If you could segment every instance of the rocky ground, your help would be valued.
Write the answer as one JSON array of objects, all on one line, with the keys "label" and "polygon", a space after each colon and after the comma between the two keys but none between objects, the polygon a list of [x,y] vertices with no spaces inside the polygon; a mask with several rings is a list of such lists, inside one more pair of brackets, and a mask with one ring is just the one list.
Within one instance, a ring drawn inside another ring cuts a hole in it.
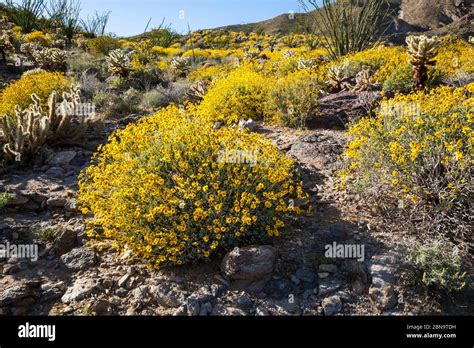
[{"label": "rocky ground", "polygon": [[[46,150],[30,168],[5,168],[0,178],[1,191],[13,192],[16,198],[0,212],[0,243],[40,243],[40,259],[36,262],[12,258],[0,261],[0,315],[187,315],[191,316],[220,315],[353,315],[446,313],[446,309],[421,294],[401,288],[397,263],[392,252],[400,244],[409,242],[409,237],[384,228],[384,223],[375,219],[356,196],[347,196],[337,189],[337,172],[345,140],[344,131],[325,127],[321,124],[303,132],[255,124],[255,130],[271,140],[283,151],[298,161],[307,192],[311,195],[315,208],[314,215],[293,221],[291,230],[273,245],[244,247],[216,257],[208,263],[155,271],[126,254],[119,254],[107,243],[88,240],[85,234],[84,219],[76,209],[75,201],[78,173],[88,165],[92,153],[116,125],[108,123],[102,136],[80,145]],[[334,242],[345,244],[362,244],[366,247],[364,263],[353,259],[329,259],[324,256],[325,246]],[[365,105],[360,101],[349,110],[337,109],[341,119]],[[133,117],[122,122],[121,126],[133,121]]]}]

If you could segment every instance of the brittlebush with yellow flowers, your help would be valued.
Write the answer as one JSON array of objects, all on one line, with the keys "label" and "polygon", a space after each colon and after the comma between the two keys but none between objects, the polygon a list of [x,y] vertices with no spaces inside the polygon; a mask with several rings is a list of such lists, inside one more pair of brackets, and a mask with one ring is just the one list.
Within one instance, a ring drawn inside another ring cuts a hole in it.
[{"label": "brittlebush with yellow flowers", "polygon": [[474,141],[474,130],[473,125],[474,83],[462,88],[441,87],[428,91],[420,91],[404,96],[397,96],[390,100],[383,101],[377,118],[364,118],[353,126],[349,132],[351,140],[345,152],[347,169],[342,172],[347,184],[361,188],[363,192],[377,197],[388,196],[394,197],[404,205],[427,206],[452,218],[448,212],[457,211],[466,218],[465,214],[472,199],[472,157]]},{"label": "brittlebush with yellow flowers", "polygon": [[79,202],[85,214],[91,213],[94,217],[89,220],[89,233],[114,240],[119,249],[128,248],[155,267],[170,265],[179,265],[208,258],[216,252],[247,244],[259,243],[283,233],[287,218],[295,214],[302,214],[303,203],[307,209],[307,198],[303,192],[301,182],[296,182],[294,163],[269,142],[258,135],[229,128],[213,130],[210,124],[195,117],[195,111],[191,108],[186,111],[172,105],[156,114],[115,133],[108,144],[100,148],[91,165],[80,177]]}]

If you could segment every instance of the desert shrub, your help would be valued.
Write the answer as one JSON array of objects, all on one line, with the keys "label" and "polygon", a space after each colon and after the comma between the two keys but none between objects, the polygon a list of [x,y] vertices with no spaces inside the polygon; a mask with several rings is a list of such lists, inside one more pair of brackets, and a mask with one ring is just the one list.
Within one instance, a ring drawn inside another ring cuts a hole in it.
[{"label": "desert shrub", "polygon": [[27,34],[23,37],[23,41],[26,43],[31,43],[40,45],[44,47],[51,47],[53,43],[54,39],[53,38],[50,34],[46,34],[40,31],[34,31],[28,34]]},{"label": "desert shrub", "polygon": [[459,250],[450,243],[443,240],[437,240],[428,244],[417,244],[411,247],[405,252],[403,256],[406,273],[410,282],[416,285],[425,287],[429,289],[435,289],[444,291],[450,293],[463,289],[466,284],[466,274],[463,270],[462,261]]},{"label": "desert shrub", "polygon": [[214,81],[204,99],[200,105],[198,111],[199,115],[211,121],[222,121],[228,124],[236,123],[243,119],[262,120],[264,115],[264,103],[268,96],[270,83],[269,79],[262,74],[254,70],[252,66],[244,65],[233,71],[228,75]]},{"label": "desert shrub", "polygon": [[6,193],[0,193],[0,208],[1,208],[7,204],[13,197],[14,199],[14,195]]},{"label": "desert shrub", "polygon": [[107,67],[103,59],[98,59],[89,53],[83,52],[75,52],[68,58],[67,62],[68,70],[76,73],[81,75],[85,71],[89,69],[97,69],[100,78],[105,79],[108,75],[107,71]]},{"label": "desert shrub", "polygon": [[435,69],[439,72],[442,77],[447,78],[452,78],[461,72],[467,74],[474,74],[474,61],[472,58],[474,55],[474,47],[463,40],[447,37],[442,40],[436,59],[436,65]]},{"label": "desert shrub", "polygon": [[261,136],[229,128],[213,130],[209,124],[194,117],[194,110],[186,110],[171,106],[156,114],[145,118],[121,131],[117,131],[94,158],[93,165],[80,175],[79,202],[85,214],[91,213],[94,217],[89,220],[89,232],[115,241],[118,248],[122,250],[127,248],[156,267],[181,264],[206,259],[216,252],[247,244],[259,243],[282,233],[286,218],[293,213],[302,213],[297,200],[306,200],[300,183],[294,182],[294,162]]},{"label": "desert shrub", "polygon": [[157,85],[162,81],[162,74],[161,70],[157,67],[152,65],[145,66],[141,66],[133,70],[130,75],[128,79],[129,85],[136,89],[148,91]]},{"label": "desert shrub", "polygon": [[189,73],[187,79],[194,82],[202,80],[207,81],[212,81],[228,73],[233,68],[228,65],[204,65]]},{"label": "desert shrub", "polygon": [[265,120],[273,123],[277,123],[285,126],[305,129],[307,121],[313,113],[318,101],[318,97],[320,88],[320,83],[317,77],[311,74],[307,71],[299,71],[279,79],[272,85],[267,99],[265,103]]},{"label": "desert shrub", "polygon": [[106,83],[101,81],[96,75],[92,74],[83,74],[79,77],[78,81],[81,91],[81,96],[86,100],[92,100],[95,94],[99,91],[106,91],[107,87]]},{"label": "desert shrub", "polygon": [[383,84],[383,90],[387,92],[393,92],[408,93],[413,89],[415,80],[414,82],[413,76],[412,69],[409,65],[403,65],[394,71]]},{"label": "desert shrub", "polygon": [[368,67],[375,72],[374,78],[374,82],[383,82],[396,70],[400,67],[400,64],[408,62],[408,55],[403,47],[388,47],[380,45],[373,48],[369,49],[353,54],[347,56],[343,61],[355,66],[360,65],[358,66]]},{"label": "desert shrub", "polygon": [[121,118],[139,112],[139,106],[141,102],[142,94],[135,89],[131,88],[122,93],[112,93],[106,90],[102,90],[96,91],[93,98],[93,102],[101,113],[103,114],[105,118]]},{"label": "desert shrub", "polygon": [[[350,128],[349,135],[351,139],[345,154],[349,172],[353,175],[349,183],[360,190],[364,195],[375,197],[380,201],[395,199],[409,218],[409,208],[412,208],[413,220],[422,222],[426,232],[439,232],[461,239],[470,231],[473,189],[472,180],[473,113],[472,112],[474,83],[462,88],[442,87],[428,91],[419,91],[405,96],[401,95],[383,102],[376,118],[365,118]],[[343,176],[349,174],[344,169]]]},{"label": "desert shrub", "polygon": [[151,50],[152,53],[157,55],[160,56],[174,56],[181,55],[182,51],[180,48],[167,47],[167,48],[160,46],[154,46]]},{"label": "desert shrub", "polygon": [[109,36],[101,36],[96,38],[88,40],[87,45],[91,52],[94,54],[108,55],[112,51],[121,48],[119,40],[113,37]]},{"label": "desert shrub", "polygon": [[185,80],[178,80],[178,81],[169,83],[166,87],[160,85],[153,89],[143,95],[142,100],[140,106],[143,110],[148,111],[152,111],[157,109],[161,107],[165,107],[172,103],[176,104],[180,104],[186,101],[188,91],[190,87],[189,83]]},{"label": "desert shrub", "polygon": [[1,92],[0,99],[0,115],[7,114],[12,115],[16,104],[22,109],[26,109],[31,103],[31,94],[36,94],[43,102],[42,106],[46,106],[47,99],[52,92],[55,91],[60,95],[71,87],[72,83],[60,73],[44,72],[24,76],[10,85]]}]

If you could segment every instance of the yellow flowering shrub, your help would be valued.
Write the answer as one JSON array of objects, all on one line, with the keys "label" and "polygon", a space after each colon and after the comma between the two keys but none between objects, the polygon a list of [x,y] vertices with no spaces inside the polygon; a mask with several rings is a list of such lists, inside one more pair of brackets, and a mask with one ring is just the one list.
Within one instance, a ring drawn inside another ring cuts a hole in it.
[{"label": "yellow flowering shrub", "polygon": [[463,40],[450,38],[445,38],[442,42],[436,60],[436,71],[440,72],[442,76],[449,78],[454,77],[459,72],[463,72],[469,74],[474,74],[474,46],[471,45]]},{"label": "yellow flowering shrub", "polygon": [[402,201],[403,205],[428,206],[438,211],[449,212],[455,210],[462,215],[466,213],[472,190],[472,158],[474,138],[473,118],[474,92],[474,83],[463,88],[441,87],[428,91],[420,91],[386,100],[382,104],[377,118],[364,118],[353,126],[348,133],[351,139],[345,153],[348,168],[341,173],[355,187],[361,188],[363,192],[377,196],[388,195]]},{"label": "yellow flowering shrub", "polygon": [[271,123],[276,123],[285,126],[304,129],[307,121],[314,112],[317,105],[320,88],[320,80],[308,70],[301,70],[280,78],[272,85],[268,98],[265,104],[265,120]]},{"label": "yellow flowering shrub", "polygon": [[25,43],[33,43],[38,44],[44,47],[50,47],[53,43],[53,38],[50,34],[46,34],[40,31],[34,31],[25,35],[24,35],[23,39]]},{"label": "yellow flowering shrub", "polygon": [[293,160],[278,151],[276,147],[259,135],[225,127],[219,130],[213,130],[210,124],[195,117],[195,109],[186,110],[171,106],[153,115],[116,132],[94,157],[93,164],[80,176],[79,203],[84,214],[92,213],[93,218],[89,220],[89,233],[115,240],[117,248],[130,250],[156,267],[181,264],[206,259],[216,252],[247,244],[258,243],[282,234],[286,218],[293,214],[303,213],[301,208],[307,199],[302,190],[302,183],[294,181],[295,169]]},{"label": "yellow flowering shrub", "polygon": [[151,49],[151,53],[155,54],[159,56],[175,56],[180,55],[182,54],[182,50],[179,48],[169,47],[167,48],[159,46],[155,46]]},{"label": "yellow flowering shrub", "polygon": [[193,50],[189,50],[183,53],[182,57],[197,57],[207,59],[222,59],[230,55],[232,51],[228,50],[214,49],[195,49]]},{"label": "yellow flowering shrub", "polygon": [[187,77],[187,79],[193,82],[201,80],[208,81],[212,81],[221,77],[231,71],[234,67],[227,65],[205,65],[192,71]]},{"label": "yellow flowering shrub", "polygon": [[269,89],[271,82],[269,78],[255,70],[253,66],[249,64],[245,64],[229,73],[228,75],[214,81],[204,99],[198,109],[198,115],[210,121],[221,121],[227,124],[236,123],[243,119],[261,120],[264,115],[264,103],[268,95]]},{"label": "yellow flowering shrub", "polygon": [[16,104],[19,105],[21,109],[25,109],[32,103],[31,94],[36,94],[42,101],[45,106],[49,96],[54,90],[60,95],[65,91],[70,89],[72,84],[63,74],[55,72],[41,72],[39,73],[26,75],[11,84],[0,93],[0,115],[8,114],[12,115]]}]

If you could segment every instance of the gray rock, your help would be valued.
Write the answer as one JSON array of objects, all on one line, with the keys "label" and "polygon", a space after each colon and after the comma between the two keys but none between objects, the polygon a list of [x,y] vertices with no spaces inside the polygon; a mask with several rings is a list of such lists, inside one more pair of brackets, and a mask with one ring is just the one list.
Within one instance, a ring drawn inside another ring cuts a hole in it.
[{"label": "gray rock", "polygon": [[47,170],[45,174],[50,177],[56,178],[61,177],[65,174],[65,170],[61,168],[57,167],[51,167],[51,168]]},{"label": "gray rock", "polygon": [[265,285],[264,291],[270,298],[277,299],[287,299],[289,295],[295,292],[295,288],[292,282],[285,279],[272,279]]},{"label": "gray rock", "polygon": [[75,158],[77,154],[76,151],[63,151],[55,154],[48,159],[48,163],[54,167],[61,167],[69,165],[70,162]]},{"label": "gray rock", "polygon": [[221,264],[221,269],[226,276],[233,280],[244,280],[248,281],[259,280],[263,278],[271,276],[275,264],[277,252],[272,246],[248,246],[250,247],[236,248],[225,256]]},{"label": "gray rock", "polygon": [[102,299],[98,299],[100,300],[95,301],[93,305],[91,307],[91,311],[97,315],[101,316],[105,315],[109,315],[112,313],[111,306],[110,302],[106,300]]},{"label": "gray rock", "polygon": [[97,261],[96,256],[94,251],[88,248],[83,247],[74,249],[67,253],[61,256],[61,260],[65,266],[69,269],[73,271],[79,271],[87,269],[95,265]]},{"label": "gray rock", "polygon": [[58,197],[50,197],[46,202],[47,206],[53,208],[63,208],[68,204],[68,200],[66,198]]},{"label": "gray rock", "polygon": [[190,316],[198,316],[200,313],[201,309],[201,305],[199,301],[195,299],[188,299],[186,304],[187,314]]},{"label": "gray rock", "polygon": [[209,302],[205,302],[207,303],[202,304],[200,309],[199,316],[207,316],[212,313],[213,309],[213,307],[211,303]]},{"label": "gray rock", "polygon": [[326,273],[335,273],[338,271],[338,267],[336,265],[332,264],[322,264],[320,265],[319,266],[319,272]]},{"label": "gray rock", "polygon": [[375,256],[370,260],[369,267],[369,274],[372,279],[372,283],[369,289],[369,297],[374,306],[383,311],[392,309],[398,304],[398,298],[394,288],[396,269],[394,266],[394,261],[393,257],[386,255],[378,255],[380,256]]},{"label": "gray rock", "polygon": [[54,242],[54,244],[52,250],[53,254],[57,257],[59,257],[66,253],[70,251],[75,247],[77,246],[77,234],[74,230],[66,229],[58,236]]},{"label": "gray rock", "polygon": [[86,298],[96,290],[97,286],[96,282],[92,279],[78,279],[73,285],[66,290],[65,294],[61,297],[62,302],[68,304],[74,302],[79,301]]},{"label": "gray rock", "polygon": [[173,308],[177,308],[185,302],[186,298],[185,293],[179,284],[166,282],[160,284],[157,286],[153,286],[150,291],[158,303],[159,304],[165,307]]},{"label": "gray rock", "polygon": [[326,280],[320,282],[318,296],[321,297],[337,292],[342,286],[343,285],[341,281],[337,279],[324,279]]},{"label": "gray rock", "polygon": [[238,296],[235,302],[238,308],[240,308],[244,310],[250,310],[253,306],[254,303],[253,302],[246,294],[241,294],[243,295]]},{"label": "gray rock", "polygon": [[296,276],[303,281],[309,283],[314,283],[317,279],[317,278],[316,274],[306,269],[298,269],[296,273]]},{"label": "gray rock", "polygon": [[130,278],[130,276],[129,274],[125,274],[125,275],[121,277],[118,281],[117,285],[122,288],[126,288],[126,285]]},{"label": "gray rock", "polygon": [[214,316],[247,316],[246,312],[238,308],[234,307],[227,307],[222,305],[218,305],[216,306],[215,306],[212,312],[213,317]]},{"label": "gray rock", "polygon": [[337,296],[333,296],[323,299],[322,304],[323,309],[326,316],[330,316],[334,315],[338,313],[342,310],[342,304],[341,299]]},{"label": "gray rock", "polygon": [[239,129],[244,130],[255,131],[256,127],[256,123],[251,119],[247,120],[240,120],[238,125]]},{"label": "gray rock", "polygon": [[0,307],[4,307],[15,303],[29,296],[31,292],[29,287],[28,286],[24,284],[19,284],[21,285],[14,285],[4,290],[0,293]]},{"label": "gray rock", "polygon": [[269,311],[265,308],[261,306],[258,306],[255,311],[255,315],[258,316],[269,316]]},{"label": "gray rock", "polygon": [[182,305],[177,309],[176,310],[173,314],[173,316],[186,316],[187,314],[187,307],[184,303],[184,305]]}]

